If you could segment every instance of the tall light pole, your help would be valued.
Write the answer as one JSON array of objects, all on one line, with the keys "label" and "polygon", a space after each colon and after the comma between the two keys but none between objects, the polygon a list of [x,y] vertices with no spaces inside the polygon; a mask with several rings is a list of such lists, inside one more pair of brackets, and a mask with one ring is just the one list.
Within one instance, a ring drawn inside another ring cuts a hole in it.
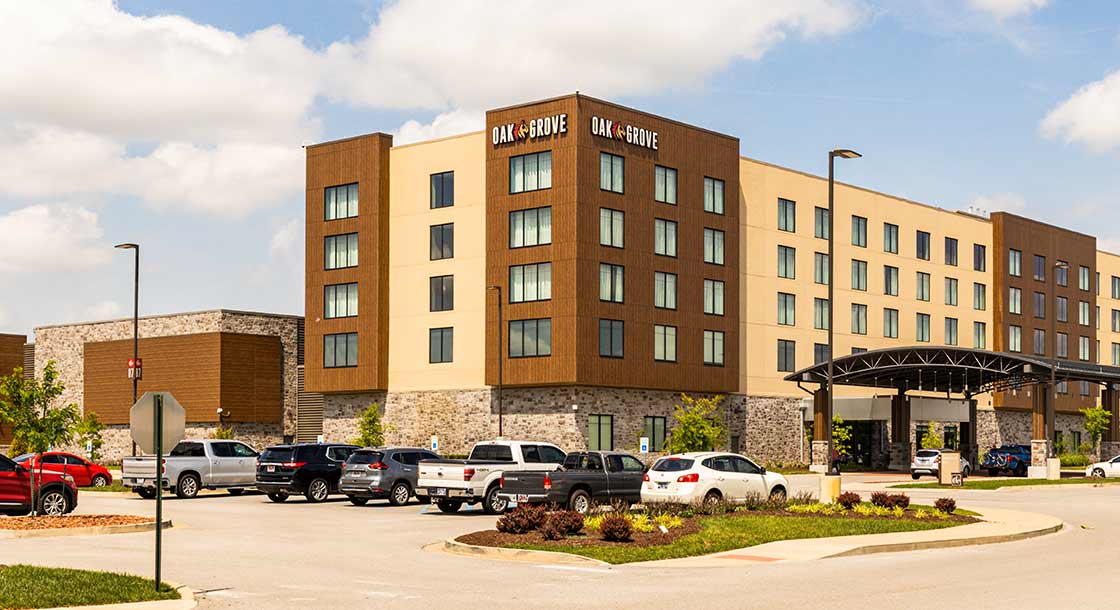
[{"label": "tall light pole", "polygon": [[834,405],[833,363],[834,359],[834,283],[835,279],[834,268],[834,242],[835,238],[834,229],[834,160],[838,157],[846,159],[852,159],[861,157],[860,153],[847,149],[836,149],[829,152],[828,175],[828,294],[829,319],[828,332],[827,393],[828,400],[827,413],[825,424],[827,428],[827,459],[830,465],[828,471],[830,475],[839,476],[838,462],[834,462],[832,458],[834,450],[832,428]]},{"label": "tall light pole", "polygon": [[[140,248],[139,244],[131,243],[116,244],[115,248],[122,249],[132,249],[134,252],[134,302],[133,325],[133,356],[134,362],[138,357],[138,293],[139,271],[139,256]],[[132,381],[133,387],[133,404],[135,404],[138,398],[138,376],[133,375]],[[136,456],[136,443],[132,442],[132,455]]]},{"label": "tall light pole", "polygon": [[497,290],[498,336],[497,364],[498,368],[498,398],[499,432],[498,437],[503,439],[503,427],[504,409],[502,393],[503,387],[503,356],[502,352],[504,348],[502,339],[503,335],[502,326],[503,326],[502,313],[502,289],[500,285],[489,285],[486,290]]}]

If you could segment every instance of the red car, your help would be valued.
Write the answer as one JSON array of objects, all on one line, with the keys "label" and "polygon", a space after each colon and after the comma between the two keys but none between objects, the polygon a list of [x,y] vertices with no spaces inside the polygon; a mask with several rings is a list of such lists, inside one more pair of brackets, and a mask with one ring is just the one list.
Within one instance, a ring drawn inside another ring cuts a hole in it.
[{"label": "red car", "polygon": [[[0,454],[0,514],[12,516],[20,516],[28,514],[31,510],[32,499],[31,474],[27,468]],[[39,490],[38,497],[40,515],[60,516],[69,513],[76,507],[78,495],[73,478],[68,475],[45,471],[37,484]]]},{"label": "red car", "polygon": [[[81,457],[67,452],[46,452],[41,455],[42,471],[70,475],[77,487],[101,487],[111,485],[113,480],[110,472],[105,468]],[[34,454],[24,454],[14,458],[14,461],[30,469],[38,469],[38,464]]]}]

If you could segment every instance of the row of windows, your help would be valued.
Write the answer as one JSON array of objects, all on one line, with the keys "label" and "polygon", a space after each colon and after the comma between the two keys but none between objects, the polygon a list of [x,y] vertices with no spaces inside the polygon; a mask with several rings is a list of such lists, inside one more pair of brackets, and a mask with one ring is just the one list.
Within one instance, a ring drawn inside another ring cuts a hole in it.
[{"label": "row of windows", "polygon": [[[591,414],[588,418],[588,451],[611,451],[615,450],[614,437],[614,416],[607,414]],[[660,452],[664,450],[666,437],[666,417],[660,416],[644,416],[643,421],[643,429],[642,436],[648,439],[649,445],[648,450],[654,452]],[[619,464],[609,468],[612,472],[618,470],[640,472],[643,468],[642,464],[627,455],[607,457],[612,460],[618,460]],[[600,470],[601,466],[596,464],[593,469]],[[591,460],[597,460],[596,456],[591,456]]]},{"label": "row of windows", "polygon": [[[621,320],[599,319],[599,353],[600,357],[621,358],[625,357],[625,322]],[[654,325],[654,360],[665,362],[677,362],[677,327],[665,325]],[[720,331],[703,330],[703,362],[707,365],[723,366],[724,362],[724,333]]]},{"label": "row of windows", "polygon": [[[600,245],[617,248],[624,248],[624,212],[608,208],[600,208]],[[678,222],[664,219],[654,219],[654,254],[671,257],[677,257]],[[704,228],[704,262],[724,265],[725,233],[718,229]]]},{"label": "row of windows", "polygon": [[[1021,315],[1023,311],[1022,298],[1022,289],[1015,287],[1009,287],[1008,302],[1008,312],[1012,314]],[[1036,292],[1033,295],[1033,317],[1040,319],[1046,319],[1046,293]],[[1090,303],[1086,301],[1078,301],[1078,323],[1083,326],[1092,326],[1092,312]],[[1068,298],[1063,296],[1056,296],[1055,301],[1055,312],[1056,320],[1060,322],[1068,322]],[[1117,330],[1117,317],[1114,312],[1113,319],[1113,328]]]},{"label": "row of windows", "polygon": [[[777,339],[777,372],[792,372],[797,370],[796,359],[796,340]],[[886,309],[884,313],[884,337],[898,337],[898,311]],[[928,342],[930,331],[930,316],[926,314],[917,314],[916,339],[920,342]],[[958,320],[951,318],[945,318],[945,345],[958,345]],[[973,346],[980,349],[986,349],[986,324],[982,322],[973,322]],[[828,344],[814,343],[814,365],[826,361],[829,357]],[[853,347],[852,353],[867,351],[863,348]],[[865,312],[864,308],[864,325],[866,325]],[[1116,356],[1120,356],[1119,350]]]},{"label": "row of windows", "polygon": [[[1008,274],[1013,277],[1022,277],[1022,251],[1015,249],[1008,249]],[[1056,285],[1064,287],[1068,286],[1068,275],[1069,265],[1067,261],[1057,260],[1054,267],[1054,278]],[[1033,255],[1033,279],[1044,282],[1046,281],[1046,272],[1047,266],[1045,257],[1040,255]],[[1078,289],[1085,291],[1091,290],[1091,279],[1092,271],[1088,266],[1078,266]],[[1117,295],[1117,282],[1118,278],[1113,278],[1113,293]]]}]

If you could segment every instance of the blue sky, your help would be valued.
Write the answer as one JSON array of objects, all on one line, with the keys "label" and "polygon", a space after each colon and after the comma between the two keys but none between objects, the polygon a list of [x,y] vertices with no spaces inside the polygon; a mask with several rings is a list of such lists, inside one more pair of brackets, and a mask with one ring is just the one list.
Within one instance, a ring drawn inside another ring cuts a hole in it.
[{"label": "blue sky", "polygon": [[839,168],[843,180],[951,209],[1006,209],[1096,235],[1102,248],[1120,251],[1120,172],[1120,4],[1106,0],[801,0],[687,5],[694,13],[679,15],[682,5],[664,0],[629,3],[495,1],[482,3],[366,2],[358,0],[205,2],[139,0],[58,2],[0,8],[0,53],[20,58],[0,68],[0,278],[9,288],[0,301],[0,332],[29,332],[35,325],[130,315],[131,259],[110,246],[119,241],[140,241],[144,248],[142,314],[222,307],[302,313],[302,143],[385,130],[406,141],[477,129],[485,109],[577,90],[741,137],[742,154],[809,172],[823,172],[829,148],[850,146],[866,156]]}]

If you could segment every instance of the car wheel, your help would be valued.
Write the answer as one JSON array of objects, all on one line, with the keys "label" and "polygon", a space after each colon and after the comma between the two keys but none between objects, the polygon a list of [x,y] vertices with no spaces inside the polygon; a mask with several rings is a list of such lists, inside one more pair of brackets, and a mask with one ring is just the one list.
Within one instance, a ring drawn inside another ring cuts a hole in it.
[{"label": "car wheel", "polygon": [[709,507],[718,504],[722,500],[723,496],[719,490],[710,490],[705,496],[703,502],[704,505]]},{"label": "car wheel", "polygon": [[244,490],[240,488],[231,488],[226,491],[232,496],[239,496],[243,494]]},{"label": "car wheel", "polygon": [[304,495],[307,501],[314,503],[322,502],[326,500],[329,494],[329,484],[324,478],[316,478],[310,482]]},{"label": "car wheel", "polygon": [[962,469],[962,477],[967,478],[971,475],[971,471],[970,467],[966,466]]},{"label": "car wheel", "polygon": [[919,480],[921,475],[917,473],[912,473],[912,479],[915,480]]},{"label": "car wheel", "polygon": [[156,490],[152,488],[137,488],[136,492],[141,498],[146,499],[154,499],[156,496]]},{"label": "car wheel", "polygon": [[455,513],[461,508],[462,502],[457,500],[438,500],[436,503],[440,511],[446,513]]},{"label": "car wheel", "polygon": [[568,508],[573,511],[586,515],[590,512],[592,504],[590,495],[585,490],[576,490],[570,495],[568,503]]},{"label": "car wheel", "polygon": [[267,493],[267,496],[272,502],[279,503],[285,502],[289,497],[288,493],[278,492]]},{"label": "car wheel", "polygon": [[39,503],[39,513],[43,515],[52,516],[61,516],[67,514],[71,509],[69,498],[63,492],[56,490],[50,490],[41,496]]},{"label": "car wheel", "polygon": [[1100,468],[1095,468],[1092,473],[1092,476],[1098,478],[1105,478],[1105,474],[1104,470]]},{"label": "car wheel", "polygon": [[196,497],[199,491],[200,481],[197,475],[191,474],[184,474],[179,479],[176,489],[176,496],[183,499],[188,499]]},{"label": "car wheel", "polygon": [[492,485],[487,492],[483,502],[483,508],[485,513],[491,515],[504,513],[508,507],[509,501],[499,495],[500,489],[500,485]]},{"label": "car wheel", "polygon": [[777,503],[785,503],[787,499],[787,492],[785,488],[780,486],[776,486],[770,493],[769,498],[770,502]]},{"label": "car wheel", "polygon": [[348,496],[349,501],[356,506],[365,506],[368,502],[368,498],[355,496]]},{"label": "car wheel", "polygon": [[1014,469],[1014,476],[1019,477],[1026,476],[1027,470],[1026,465],[1020,464]]},{"label": "car wheel", "polygon": [[989,477],[995,477],[999,475],[999,470],[997,469],[988,469],[987,472]]},{"label": "car wheel", "polygon": [[105,487],[109,485],[109,479],[105,476],[100,474],[93,477],[91,481],[91,487]]},{"label": "car wheel", "polygon": [[405,481],[399,481],[394,484],[389,493],[389,503],[394,506],[406,505],[412,494],[410,486]]}]

